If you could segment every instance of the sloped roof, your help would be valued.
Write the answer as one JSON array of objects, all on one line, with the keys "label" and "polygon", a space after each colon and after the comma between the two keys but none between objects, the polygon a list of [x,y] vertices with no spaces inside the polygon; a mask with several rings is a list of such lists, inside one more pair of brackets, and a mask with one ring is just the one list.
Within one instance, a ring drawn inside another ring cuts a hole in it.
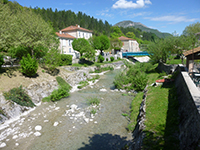
[{"label": "sloped roof", "polygon": [[91,32],[92,34],[93,31],[83,28],[79,26],[70,26],[61,30],[63,32],[75,31],[80,30],[88,32]]},{"label": "sloped roof", "polygon": [[119,40],[123,41],[128,40],[132,40],[136,41],[136,40],[122,36],[118,38]]},{"label": "sloped roof", "polygon": [[200,52],[200,47],[198,47],[187,51],[183,53],[185,57],[186,56],[187,56],[197,52]]},{"label": "sloped roof", "polygon": [[66,33],[61,34],[57,32],[56,33],[56,34],[58,37],[70,39],[74,39],[75,37],[70,35]]}]

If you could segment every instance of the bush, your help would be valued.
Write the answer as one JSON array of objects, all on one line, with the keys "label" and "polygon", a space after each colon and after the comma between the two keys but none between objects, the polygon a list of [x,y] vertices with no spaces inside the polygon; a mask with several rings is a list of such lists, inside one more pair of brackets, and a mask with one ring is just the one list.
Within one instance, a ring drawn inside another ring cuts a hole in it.
[{"label": "bush", "polygon": [[20,62],[21,68],[21,72],[30,77],[35,75],[37,71],[38,67],[38,63],[36,59],[35,58],[31,58],[30,54],[28,54],[27,57],[22,57],[22,60]]},{"label": "bush", "polygon": [[108,58],[106,58],[106,61],[108,61]]},{"label": "bush", "polygon": [[60,87],[67,89],[68,93],[72,87],[61,77],[59,76],[57,76],[56,79]]},{"label": "bush", "polygon": [[60,66],[71,65],[72,65],[72,55],[61,54],[61,59]]},{"label": "bush", "polygon": [[112,55],[110,58],[111,63],[113,60],[114,62],[114,57]]},{"label": "bush", "polygon": [[3,55],[0,54],[0,71],[1,69],[1,65],[3,65],[4,64]]},{"label": "bush", "polygon": [[98,62],[102,63],[104,61],[104,57],[101,55],[99,55],[98,58]]},{"label": "bush", "polygon": [[66,88],[60,88],[58,89],[53,91],[50,96],[50,100],[54,102],[60,100],[62,98],[70,96],[69,95],[69,94]]},{"label": "bush", "polygon": [[10,100],[22,106],[33,107],[36,105],[33,103],[31,99],[25,91],[24,88],[23,90],[21,85],[20,87],[11,89],[10,91],[6,92],[3,93],[4,97],[8,100]]}]

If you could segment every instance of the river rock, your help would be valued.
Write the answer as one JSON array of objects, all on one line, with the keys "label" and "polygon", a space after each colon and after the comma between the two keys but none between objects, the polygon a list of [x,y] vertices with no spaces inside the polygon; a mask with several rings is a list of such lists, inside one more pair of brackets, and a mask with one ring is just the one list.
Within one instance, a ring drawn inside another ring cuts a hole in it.
[{"label": "river rock", "polygon": [[43,127],[39,125],[38,124],[35,128],[36,131],[40,131],[42,128]]},{"label": "river rock", "polygon": [[53,126],[57,126],[59,123],[58,122],[54,122]]},{"label": "river rock", "polygon": [[1,143],[0,146],[0,148],[2,148],[6,146],[6,143]]},{"label": "river rock", "polygon": [[37,132],[34,133],[35,136],[41,136],[41,133],[37,131]]}]

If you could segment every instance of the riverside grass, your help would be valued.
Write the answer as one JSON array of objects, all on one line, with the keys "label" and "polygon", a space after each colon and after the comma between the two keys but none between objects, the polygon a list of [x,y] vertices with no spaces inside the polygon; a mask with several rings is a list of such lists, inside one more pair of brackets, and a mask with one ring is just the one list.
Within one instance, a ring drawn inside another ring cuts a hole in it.
[{"label": "riverside grass", "polygon": [[[147,88],[148,90],[146,101],[146,118],[145,125],[146,127],[144,131],[145,135],[145,137],[143,140],[143,144],[142,149],[153,149],[151,150],[158,149],[174,149],[178,150],[179,148],[179,141],[178,137],[179,133],[178,123],[179,125],[178,106],[178,102],[176,92],[176,90],[173,81],[172,83],[168,83],[161,85],[163,86],[154,87],[150,86]],[[133,132],[135,128],[137,121],[138,112],[143,98],[143,92],[139,92],[135,97],[132,102],[131,105],[130,115],[129,116],[130,122],[127,127],[127,130]],[[148,81],[148,85],[150,85],[156,81],[156,80],[161,78],[162,74],[157,73],[155,69],[154,71],[151,71],[151,73],[147,73]],[[155,67],[157,66],[156,64]]]},{"label": "riverside grass", "polygon": [[[173,81],[172,83],[165,83],[161,86],[155,87],[149,86],[148,88],[148,92],[146,102],[146,118],[145,125],[146,127],[144,131],[145,135],[145,137],[143,141],[143,149],[172,149],[176,150],[179,149],[179,142],[178,138],[179,132],[178,125],[179,121],[178,112],[178,102],[176,94],[176,90],[174,86],[174,85]],[[149,81],[149,83],[153,83],[157,79],[158,79],[159,74],[157,73],[152,73],[148,75]]]}]

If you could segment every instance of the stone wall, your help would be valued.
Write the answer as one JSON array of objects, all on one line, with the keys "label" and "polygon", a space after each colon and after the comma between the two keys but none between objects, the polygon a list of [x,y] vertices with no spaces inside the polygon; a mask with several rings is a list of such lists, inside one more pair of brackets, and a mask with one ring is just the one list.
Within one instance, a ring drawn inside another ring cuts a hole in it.
[{"label": "stone wall", "polygon": [[171,65],[160,63],[159,64],[156,69],[161,72],[163,72],[163,71],[167,74],[173,73],[173,72],[177,66],[178,65]]},{"label": "stone wall", "polygon": [[143,139],[145,135],[143,131],[145,128],[145,121],[146,115],[145,117],[146,111],[146,103],[147,91],[148,93],[147,89],[147,85],[144,91],[143,99],[140,105],[139,113],[137,119],[137,123],[133,132],[133,141],[130,146],[129,149],[130,150],[140,150],[142,146],[143,140]]},{"label": "stone wall", "polygon": [[178,75],[175,82],[175,85],[177,89],[178,98],[180,106],[179,107],[179,112],[180,120],[179,127],[180,133],[179,137],[180,143],[180,149],[195,149],[200,143],[200,92],[197,88],[188,74],[188,73],[183,71],[183,67],[179,66],[176,70],[177,70],[181,71]]}]

